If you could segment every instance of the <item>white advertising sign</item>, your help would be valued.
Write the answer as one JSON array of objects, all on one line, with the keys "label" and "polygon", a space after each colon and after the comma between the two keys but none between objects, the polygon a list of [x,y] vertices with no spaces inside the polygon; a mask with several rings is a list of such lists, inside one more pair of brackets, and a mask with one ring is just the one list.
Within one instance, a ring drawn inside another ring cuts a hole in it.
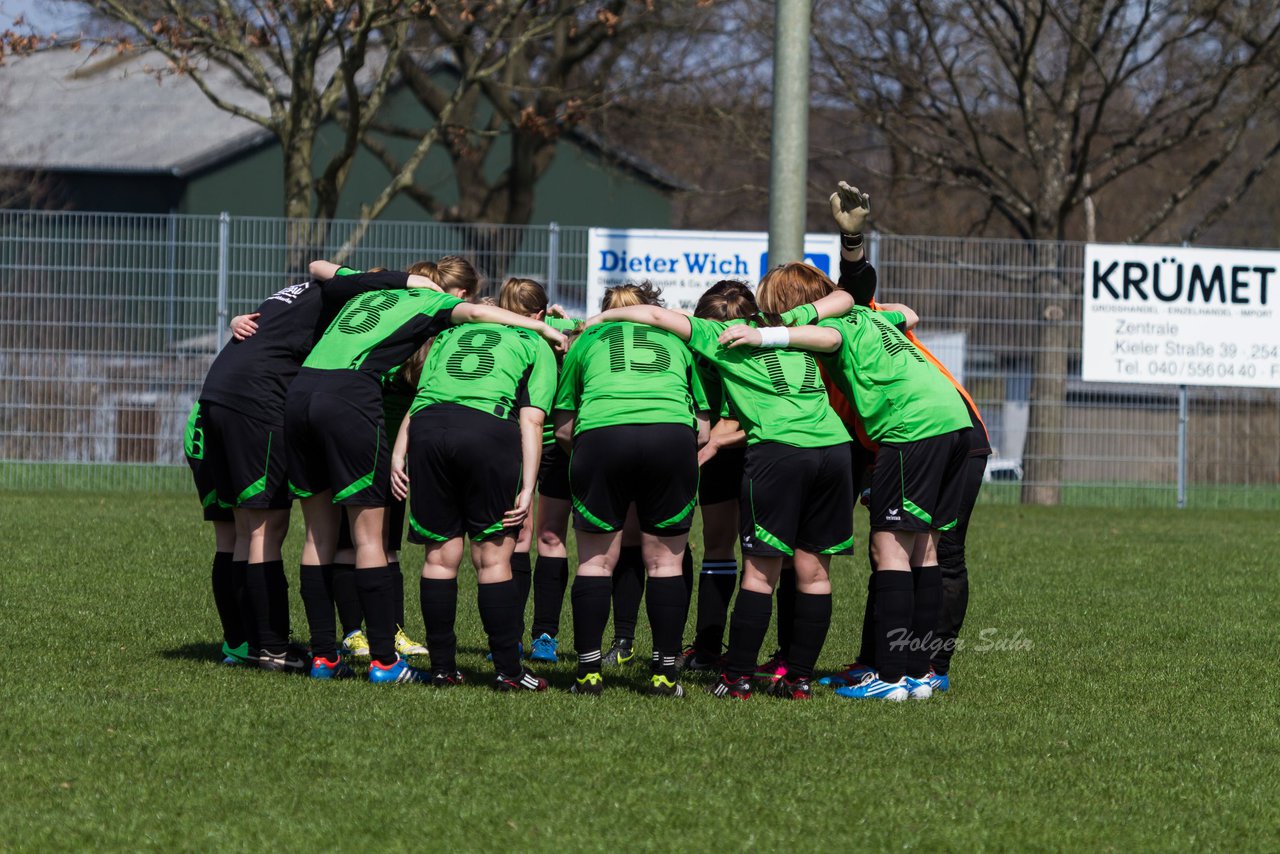
[{"label": "white advertising sign", "polygon": [[1093,244],[1086,246],[1083,308],[1082,377],[1085,381],[1192,385],[1280,387],[1280,320],[1275,309],[1280,303],[1280,252]]},{"label": "white advertising sign", "polygon": [[[587,314],[598,312],[606,288],[625,283],[647,280],[662,288],[664,301],[669,308],[692,311],[702,293],[715,282],[725,279],[739,279],[755,284],[768,269],[767,251],[768,238],[765,232],[727,232],[592,228],[589,232],[587,295]],[[838,276],[839,246],[838,235],[807,235],[805,243],[806,261],[834,278]]]}]

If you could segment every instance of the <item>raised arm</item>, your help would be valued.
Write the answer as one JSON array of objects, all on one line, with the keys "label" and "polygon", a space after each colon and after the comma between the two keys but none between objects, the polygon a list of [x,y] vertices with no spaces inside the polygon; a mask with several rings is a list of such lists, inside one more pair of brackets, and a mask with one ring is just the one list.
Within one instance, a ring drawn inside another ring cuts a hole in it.
[{"label": "raised arm", "polygon": [[309,265],[309,273],[312,279],[318,282],[323,282],[335,278],[342,266],[326,260],[314,260]]},{"label": "raised arm", "polygon": [[495,306],[462,302],[455,306],[451,314],[451,320],[453,324],[470,323],[492,323],[527,329],[536,332],[550,344],[556,352],[564,353],[567,348],[567,339],[563,334],[544,323]]},{"label": "raised arm", "polygon": [[835,317],[840,317],[851,311],[854,305],[854,297],[845,291],[839,289],[813,302],[812,305],[817,314],[817,320],[823,320]]},{"label": "raised arm", "polygon": [[692,329],[688,316],[657,306],[641,305],[611,309],[588,319],[585,326],[589,327],[605,322],[617,321],[639,323],[661,328],[679,337],[686,342],[690,340]]}]

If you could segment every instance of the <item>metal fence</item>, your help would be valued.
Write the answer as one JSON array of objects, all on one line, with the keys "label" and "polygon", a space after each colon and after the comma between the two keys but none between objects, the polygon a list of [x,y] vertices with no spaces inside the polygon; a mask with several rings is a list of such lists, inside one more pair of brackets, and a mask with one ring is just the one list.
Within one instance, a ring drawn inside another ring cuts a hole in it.
[{"label": "metal fence", "polygon": [[[268,218],[123,215],[0,211],[0,488],[188,490],[180,440],[185,419],[232,315],[250,311],[268,294],[304,275],[306,259],[335,256],[359,231],[355,221],[336,221],[319,231],[310,223]],[[1086,384],[1079,379],[1082,244],[881,236],[871,242],[872,258],[880,272],[880,300],[909,303],[922,314],[921,337],[963,380],[982,410],[996,449],[983,501],[1168,507],[1177,503],[1180,436],[1185,450],[1185,504],[1195,507],[1280,507],[1280,391],[1192,387],[1182,402],[1173,386]],[[457,225],[377,221],[360,234],[348,264],[402,268],[418,260],[458,253],[471,260],[491,284],[514,274],[545,281],[552,299],[579,313],[586,310],[587,232],[586,227]]]}]

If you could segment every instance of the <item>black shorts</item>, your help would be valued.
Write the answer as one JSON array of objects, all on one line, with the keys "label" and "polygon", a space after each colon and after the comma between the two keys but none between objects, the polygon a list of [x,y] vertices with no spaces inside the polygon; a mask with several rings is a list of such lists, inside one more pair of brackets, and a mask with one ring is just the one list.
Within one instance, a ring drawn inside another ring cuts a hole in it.
[{"label": "black shorts", "polygon": [[852,554],[854,496],[848,443],[817,448],[802,448],[775,442],[762,442],[749,447],[746,456],[740,505],[741,546],[744,554],[765,557],[790,556],[797,550],[823,555]]},{"label": "black shorts", "polygon": [[288,478],[293,494],[303,499],[330,490],[337,505],[383,507],[390,503],[389,462],[390,453],[380,398],[370,402],[328,392],[301,373],[290,387],[285,403],[285,427],[288,450]]},{"label": "black shorts", "polygon": [[641,531],[656,536],[676,536],[687,533],[691,525],[698,486],[697,438],[691,427],[675,424],[648,424],[611,426],[588,430],[575,436],[569,474],[576,530],[597,533],[621,531],[630,505],[635,503]]},{"label": "black shorts", "polygon": [[218,499],[213,464],[205,462],[204,418],[200,402],[197,401],[190,412],[184,436],[184,453],[192,474],[202,506],[204,520],[214,522],[234,522],[234,515],[232,509],[219,503]]},{"label": "black shorts", "polygon": [[410,542],[424,544],[444,542],[465,535],[476,541],[517,531],[503,528],[503,515],[512,508],[521,487],[522,458],[519,424],[457,404],[434,404],[416,413],[410,418],[408,456],[410,483],[409,510]]},{"label": "black shorts", "polygon": [[[406,507],[406,502],[393,499],[390,505],[386,508],[384,550],[389,553],[400,551],[402,546]],[[354,543],[350,528],[350,521],[345,512],[340,516],[339,530],[337,542],[337,550],[354,549]]]},{"label": "black shorts", "polygon": [[571,499],[569,480],[569,455],[556,443],[543,445],[539,476],[538,490],[542,496],[567,501]]},{"label": "black shorts", "polygon": [[900,444],[884,443],[880,445],[872,478],[870,512],[870,529],[910,532],[947,531],[956,525],[964,490],[963,469],[970,448],[969,427],[938,436]]},{"label": "black shorts", "polygon": [[745,464],[746,447],[722,449],[705,464],[701,467],[698,491],[698,504],[703,505],[712,505],[740,498]]},{"label": "black shorts", "polygon": [[282,425],[268,423],[220,404],[203,400],[198,403],[200,411],[196,420],[204,458],[203,465],[209,468],[219,504],[225,507],[268,509],[287,509],[290,505],[286,474],[286,456]]}]

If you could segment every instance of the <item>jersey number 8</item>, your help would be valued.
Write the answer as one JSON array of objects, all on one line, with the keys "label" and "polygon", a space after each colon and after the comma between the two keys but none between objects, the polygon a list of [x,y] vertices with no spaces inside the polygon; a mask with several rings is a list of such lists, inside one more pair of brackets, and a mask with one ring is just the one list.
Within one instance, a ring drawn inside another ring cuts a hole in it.
[{"label": "jersey number 8", "polygon": [[[446,359],[445,370],[451,377],[461,380],[476,380],[488,375],[495,368],[495,358],[492,351],[502,340],[501,333],[496,330],[478,328],[467,330],[459,335],[456,348]],[[475,356],[476,360],[473,367],[468,369],[463,366],[469,356]]]}]

